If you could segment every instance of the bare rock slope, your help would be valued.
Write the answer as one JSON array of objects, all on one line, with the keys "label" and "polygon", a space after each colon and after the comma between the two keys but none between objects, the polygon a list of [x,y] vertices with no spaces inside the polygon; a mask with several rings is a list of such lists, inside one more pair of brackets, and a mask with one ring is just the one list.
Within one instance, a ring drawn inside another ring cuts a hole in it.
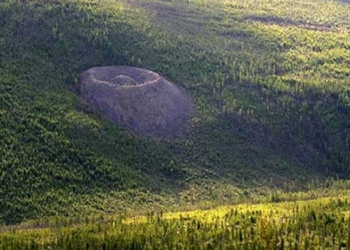
[{"label": "bare rock slope", "polygon": [[93,107],[103,112],[107,118],[119,124],[130,131],[140,135],[158,138],[181,136],[185,128],[189,117],[193,110],[191,101],[187,95],[179,88],[154,72],[138,68],[122,66],[107,66],[105,67],[94,67],[82,73],[79,78],[83,98]]}]

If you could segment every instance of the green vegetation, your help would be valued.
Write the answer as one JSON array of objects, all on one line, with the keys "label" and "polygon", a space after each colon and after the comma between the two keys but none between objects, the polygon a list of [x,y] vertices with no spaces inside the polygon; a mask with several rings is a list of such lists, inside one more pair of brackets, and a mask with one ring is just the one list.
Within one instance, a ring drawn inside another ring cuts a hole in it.
[{"label": "green vegetation", "polygon": [[171,213],[151,213],[143,217],[125,218],[120,215],[116,217],[80,218],[73,220],[52,219],[37,223],[5,228],[0,233],[0,249],[144,249],[348,249],[350,244],[349,212],[350,208],[349,195],[341,198],[325,198],[306,201],[229,206],[208,210],[198,210],[189,212]]},{"label": "green vegetation", "polygon": [[[350,5],[342,2],[314,0],[306,2],[300,0],[244,1],[112,1],[78,0],[46,1],[2,0],[0,7],[0,224],[11,224],[42,217],[105,214],[134,209],[138,210],[155,207],[166,210],[174,205],[197,204],[206,201],[214,203],[236,202],[280,190],[293,191],[319,186],[328,176],[348,177],[350,162],[350,60]],[[129,134],[86,105],[79,96],[78,74],[88,68],[101,65],[126,65],[147,68],[182,86],[194,100],[197,110],[187,136],[171,141],[154,141]],[[182,221],[160,221],[170,227]],[[108,223],[100,225],[103,232],[112,226]],[[339,225],[342,215],[336,215],[334,225]],[[231,220],[248,221],[236,215]],[[207,225],[212,233],[216,223]],[[113,238],[122,235],[112,230]],[[91,243],[93,236],[88,234],[86,240]],[[274,230],[272,243],[279,234]],[[332,246],[341,244],[337,237]],[[310,243],[320,240],[318,234]],[[338,230],[331,235],[340,235]],[[322,211],[315,211],[321,217]]]}]

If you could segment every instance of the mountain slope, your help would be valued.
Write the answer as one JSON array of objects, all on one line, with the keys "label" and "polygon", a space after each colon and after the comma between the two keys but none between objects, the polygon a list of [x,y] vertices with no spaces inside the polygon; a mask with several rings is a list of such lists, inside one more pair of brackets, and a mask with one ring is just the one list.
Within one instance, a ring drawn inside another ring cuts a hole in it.
[{"label": "mountain slope", "polygon": [[[160,205],[166,206],[183,202],[195,203],[204,199],[230,201],[243,193],[253,195],[262,187],[295,188],[302,187],[306,180],[322,178],[328,175],[348,176],[350,135],[349,107],[350,103],[349,75],[350,41],[349,37],[350,7],[345,3],[312,1],[307,4],[297,0],[292,6],[278,0],[262,2],[265,7],[253,12],[252,3],[199,1],[191,3],[156,1],[64,1],[23,1],[5,0],[0,5],[0,194],[0,222],[8,224],[45,216],[114,211],[121,209]],[[118,126],[107,121],[102,115],[85,104],[80,97],[77,76],[90,67],[102,65],[125,65],[141,67],[157,72],[171,81],[183,87],[194,100],[197,110],[186,138],[169,141],[154,141],[129,134]],[[313,8],[321,10],[316,15]],[[302,10],[303,16],[295,14]]]}]

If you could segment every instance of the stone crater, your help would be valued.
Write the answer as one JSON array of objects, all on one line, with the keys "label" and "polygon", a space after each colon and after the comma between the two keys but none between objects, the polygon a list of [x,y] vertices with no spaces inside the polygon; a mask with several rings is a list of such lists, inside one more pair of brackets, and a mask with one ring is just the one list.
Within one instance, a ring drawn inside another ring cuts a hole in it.
[{"label": "stone crater", "polygon": [[184,135],[190,116],[194,113],[192,102],[185,92],[174,84],[168,81],[156,73],[148,70],[138,68],[123,66],[105,66],[91,68],[84,72],[79,76],[79,80],[82,96],[86,102],[94,108],[101,111],[108,119],[120,125],[131,132],[143,136],[155,138],[172,138]]}]

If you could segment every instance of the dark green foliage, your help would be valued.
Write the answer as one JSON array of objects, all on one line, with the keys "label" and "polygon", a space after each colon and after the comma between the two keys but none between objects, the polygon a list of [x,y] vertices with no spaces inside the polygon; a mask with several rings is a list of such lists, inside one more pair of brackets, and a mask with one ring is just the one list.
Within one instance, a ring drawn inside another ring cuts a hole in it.
[{"label": "dark green foliage", "polygon": [[[329,33],[316,30],[304,29],[308,22],[300,22],[292,15],[254,17],[249,8],[238,11],[239,4],[226,5],[146,1],[142,3],[135,1],[26,1],[4,0],[0,5],[0,223],[14,223],[33,218],[81,213],[108,212],[135,207],[127,201],[135,199],[139,208],[149,204],[175,204],[177,200],[194,203],[204,199],[226,201],[239,194],[240,188],[265,186],[306,187],[306,180],[322,178],[327,174],[347,177],[350,165],[349,102],[349,39],[340,32]],[[156,71],[182,87],[193,97],[197,110],[187,137],[173,141],[153,141],[128,134],[117,126],[109,123],[101,115],[84,104],[79,96],[78,75],[89,67],[112,64],[137,66]],[[339,20],[339,29],[346,29],[346,11],[342,18],[330,13],[331,20],[311,18],[315,25],[330,26]],[[283,25],[273,29],[258,22],[282,22],[295,27],[286,30]],[[151,10],[163,11],[163,15],[149,14]],[[288,35],[280,34],[279,30],[288,31]],[[277,196],[272,196],[272,201],[279,201]],[[233,190],[225,188],[234,184]]]},{"label": "dark green foliage", "polygon": [[305,202],[299,202],[295,204],[285,203],[277,207],[267,207],[272,204],[249,205],[238,207],[221,215],[219,210],[202,211],[178,218],[165,217],[161,214],[149,214],[145,220],[136,219],[130,222],[123,221],[119,218],[95,218],[83,221],[76,220],[71,227],[62,221],[49,222],[49,226],[39,224],[35,226],[19,227],[9,232],[9,228],[4,228],[0,235],[0,249],[84,249],[248,249],[335,249],[348,248],[350,224],[347,212],[350,208],[350,204],[346,198],[340,199],[322,199]]}]

